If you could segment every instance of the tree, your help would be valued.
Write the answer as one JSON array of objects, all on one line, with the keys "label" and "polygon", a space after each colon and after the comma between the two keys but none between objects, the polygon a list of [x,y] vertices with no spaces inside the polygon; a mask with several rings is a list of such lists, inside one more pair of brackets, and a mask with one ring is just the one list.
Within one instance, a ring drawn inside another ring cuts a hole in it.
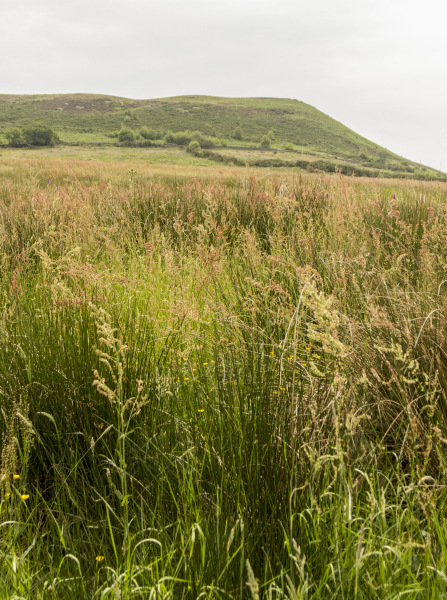
[{"label": "tree", "polygon": [[126,127],[122,127],[118,134],[118,141],[122,143],[127,143],[136,141],[135,140],[135,134],[133,130],[129,128]]},{"label": "tree", "polygon": [[261,140],[260,144],[262,148],[270,148],[271,144],[271,142],[270,138],[266,135],[264,135]]},{"label": "tree", "polygon": [[5,130],[5,136],[7,140],[9,146],[16,147],[24,146],[26,143],[24,135],[22,130],[18,128],[10,128]]},{"label": "tree", "polygon": [[241,127],[239,126],[235,128],[233,135],[234,138],[238,140],[242,140],[243,138],[243,131]]},{"label": "tree", "polygon": [[53,146],[60,141],[55,131],[50,127],[41,122],[26,125],[23,131],[24,137],[27,144],[33,146]]}]

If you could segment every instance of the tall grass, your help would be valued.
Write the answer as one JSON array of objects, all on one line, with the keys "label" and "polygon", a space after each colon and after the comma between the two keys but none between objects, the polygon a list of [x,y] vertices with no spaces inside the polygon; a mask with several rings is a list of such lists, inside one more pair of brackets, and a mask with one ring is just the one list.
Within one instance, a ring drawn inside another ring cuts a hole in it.
[{"label": "tall grass", "polygon": [[438,598],[446,594],[446,377],[446,186],[314,177],[257,177],[246,174],[185,178],[174,174],[155,177],[114,165],[49,162],[8,163],[0,173],[0,289],[1,293],[0,354],[1,452],[0,593],[3,598],[202,598],[215,599]]}]

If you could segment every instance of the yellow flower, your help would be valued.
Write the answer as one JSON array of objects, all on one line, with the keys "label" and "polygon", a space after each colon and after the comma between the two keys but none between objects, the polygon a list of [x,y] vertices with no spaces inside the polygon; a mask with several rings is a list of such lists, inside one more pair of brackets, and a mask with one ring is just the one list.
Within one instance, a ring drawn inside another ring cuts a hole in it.
[{"label": "yellow flower", "polygon": [[13,477],[13,479],[19,479],[20,477],[20,475],[18,474],[14,474]]},{"label": "yellow flower", "polygon": [[98,556],[94,559],[98,562],[100,562],[104,560],[104,556]]},{"label": "yellow flower", "polygon": [[10,497],[10,493],[8,491],[5,495],[5,497],[6,499]]},{"label": "yellow flower", "polygon": [[278,391],[274,390],[276,391],[273,391],[273,394],[278,394]]},{"label": "yellow flower", "polygon": [[204,409],[198,409],[199,414],[200,413],[203,413],[204,411]]},{"label": "yellow flower", "polygon": [[185,382],[189,381],[189,378],[185,378],[184,380]]},{"label": "yellow flower", "polygon": [[28,494],[23,494],[22,496],[21,494],[21,499],[25,501],[26,500],[30,497],[29,496]]},{"label": "yellow flower", "polygon": [[205,366],[209,363],[206,362],[202,364],[204,365],[202,366]]}]

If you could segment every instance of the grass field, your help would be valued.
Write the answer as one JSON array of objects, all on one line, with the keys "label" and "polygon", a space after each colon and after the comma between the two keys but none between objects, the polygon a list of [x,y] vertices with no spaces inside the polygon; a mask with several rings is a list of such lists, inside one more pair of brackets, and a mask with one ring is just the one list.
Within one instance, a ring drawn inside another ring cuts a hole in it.
[{"label": "grass field", "polygon": [[0,598],[46,599],[341,599],[435,599],[447,596],[447,551],[446,266],[447,184],[377,180],[209,166],[203,164],[169,165],[101,160],[106,149],[82,149],[92,155],[56,155],[43,159],[29,149],[2,153],[0,160],[0,440]]}]

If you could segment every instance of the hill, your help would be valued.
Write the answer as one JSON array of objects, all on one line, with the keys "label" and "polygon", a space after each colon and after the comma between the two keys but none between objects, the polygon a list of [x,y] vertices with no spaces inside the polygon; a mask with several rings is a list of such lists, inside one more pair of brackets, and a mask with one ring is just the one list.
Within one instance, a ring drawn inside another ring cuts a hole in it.
[{"label": "hill", "polygon": [[[214,161],[265,166],[294,166],[331,171],[340,168],[345,172],[356,170],[357,174],[407,176],[422,178],[442,178],[444,174],[405,159],[364,138],[317,109],[299,100],[270,98],[226,98],[207,96],[183,96],[145,100],[137,100],[112,96],[88,94],[70,94],[66,95],[0,95],[0,136],[10,127],[23,127],[32,122],[40,121],[54,128],[64,144],[116,144],[119,130],[123,127],[133,130],[135,137],[134,145],[160,145],[171,143],[186,147],[191,139],[198,138],[202,149],[194,152]],[[169,132],[189,132],[182,136],[168,136]]]}]

